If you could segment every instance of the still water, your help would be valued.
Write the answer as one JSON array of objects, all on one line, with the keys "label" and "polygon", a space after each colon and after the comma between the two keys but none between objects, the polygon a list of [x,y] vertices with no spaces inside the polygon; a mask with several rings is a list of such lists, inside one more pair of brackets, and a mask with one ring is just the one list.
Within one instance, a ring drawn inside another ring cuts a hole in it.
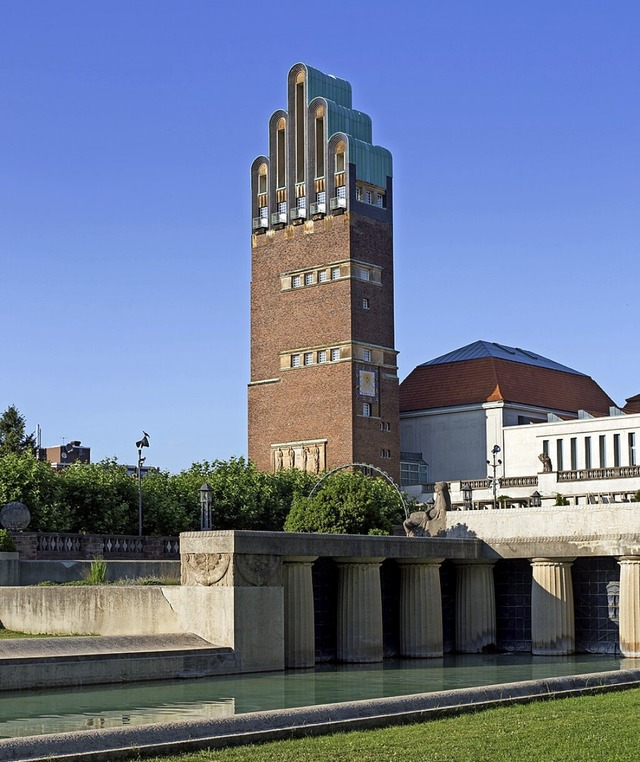
[{"label": "still water", "polygon": [[535,657],[525,654],[498,654],[494,655],[453,655],[438,659],[412,660],[392,660],[376,665],[327,665],[311,670],[219,677],[203,679],[100,686],[51,691],[0,692],[0,738],[12,737],[193,719],[218,718],[246,712],[394,696],[542,678],[640,667],[640,660],[600,655],[577,655],[569,657]]}]

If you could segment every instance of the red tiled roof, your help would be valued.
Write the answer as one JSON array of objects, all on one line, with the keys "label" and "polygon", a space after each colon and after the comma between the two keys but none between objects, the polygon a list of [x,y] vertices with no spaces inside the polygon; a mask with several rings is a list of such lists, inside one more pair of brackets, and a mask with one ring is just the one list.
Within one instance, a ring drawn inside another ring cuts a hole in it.
[{"label": "red tiled roof", "polygon": [[626,413],[640,413],[640,394],[634,396],[627,399],[626,404],[623,410]]},{"label": "red tiled roof", "polygon": [[400,385],[400,412],[425,409],[441,408],[492,401],[501,401],[526,404],[551,410],[577,413],[581,408],[606,415],[615,404],[597,384],[588,376],[491,357],[432,365],[419,365]]}]

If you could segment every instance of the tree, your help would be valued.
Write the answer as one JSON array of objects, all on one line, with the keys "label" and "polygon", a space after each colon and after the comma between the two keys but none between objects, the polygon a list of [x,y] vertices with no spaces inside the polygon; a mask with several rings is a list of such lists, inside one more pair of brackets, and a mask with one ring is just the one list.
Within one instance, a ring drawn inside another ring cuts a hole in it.
[{"label": "tree", "polygon": [[380,478],[371,478],[359,472],[347,473],[334,473],[311,499],[298,495],[294,497],[292,508],[285,522],[285,531],[348,534],[391,534],[395,525],[401,524],[405,517],[398,493],[386,482]]},{"label": "tree", "polygon": [[36,447],[35,436],[34,432],[28,435],[25,434],[26,420],[14,405],[10,405],[0,417],[0,456],[11,453],[21,455],[26,453],[35,454]]},{"label": "tree", "polygon": [[16,501],[24,503],[31,513],[31,522],[27,531],[70,531],[72,516],[71,510],[63,504],[60,479],[52,469],[49,463],[40,461],[29,453],[21,455],[10,453],[0,456],[0,506],[8,502]]}]

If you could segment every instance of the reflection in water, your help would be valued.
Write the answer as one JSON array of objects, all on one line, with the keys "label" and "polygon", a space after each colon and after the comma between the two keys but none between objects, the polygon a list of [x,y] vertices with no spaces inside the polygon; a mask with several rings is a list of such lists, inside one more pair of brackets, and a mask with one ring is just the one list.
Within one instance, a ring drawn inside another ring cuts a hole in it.
[{"label": "reflection in water", "polygon": [[220,718],[238,713],[403,695],[542,678],[640,667],[640,660],[600,655],[579,655],[563,657],[535,657],[525,654],[497,654],[493,655],[452,655],[439,659],[393,660],[374,665],[325,665],[309,670],[209,678],[197,680],[168,681],[80,688],[51,691],[0,692],[0,738],[193,719]]}]

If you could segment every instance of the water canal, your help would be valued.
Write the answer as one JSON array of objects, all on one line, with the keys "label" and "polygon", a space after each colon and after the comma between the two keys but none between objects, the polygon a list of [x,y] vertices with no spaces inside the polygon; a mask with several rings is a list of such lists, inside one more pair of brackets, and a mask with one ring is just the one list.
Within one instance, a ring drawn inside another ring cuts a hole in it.
[{"label": "water canal", "polygon": [[493,655],[453,655],[438,659],[410,660],[390,660],[374,665],[324,665],[311,670],[241,675],[202,679],[110,685],[51,691],[0,692],[0,737],[6,738],[102,728],[109,728],[195,719],[218,718],[247,712],[396,696],[551,677],[640,668],[640,660],[606,655],[577,655],[565,657],[536,657],[525,654],[497,654]]}]

